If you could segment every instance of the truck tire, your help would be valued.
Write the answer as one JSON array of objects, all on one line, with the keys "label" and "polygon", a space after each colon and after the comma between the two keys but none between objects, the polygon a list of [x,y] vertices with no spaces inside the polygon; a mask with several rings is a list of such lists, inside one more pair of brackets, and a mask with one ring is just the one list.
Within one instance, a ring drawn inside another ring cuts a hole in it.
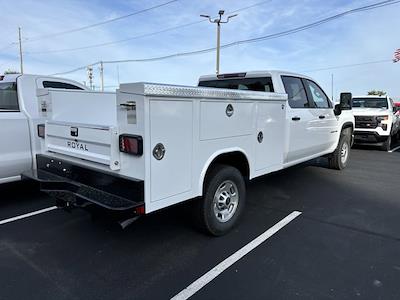
[{"label": "truck tire", "polygon": [[229,232],[237,223],[244,210],[246,198],[246,188],[244,179],[239,170],[231,166],[223,165],[216,165],[210,172],[205,181],[203,197],[195,202],[195,218],[197,227],[203,231],[214,236],[220,236]]},{"label": "truck tire", "polygon": [[390,135],[385,142],[384,141],[381,147],[382,150],[385,151],[390,151],[391,147],[391,144],[392,138]]},{"label": "truck tire", "polygon": [[351,136],[348,135],[346,130],[343,130],[341,134],[339,142],[337,147],[333,153],[328,157],[329,168],[333,169],[340,170],[344,169],[347,165],[349,160],[350,155],[351,141]]}]

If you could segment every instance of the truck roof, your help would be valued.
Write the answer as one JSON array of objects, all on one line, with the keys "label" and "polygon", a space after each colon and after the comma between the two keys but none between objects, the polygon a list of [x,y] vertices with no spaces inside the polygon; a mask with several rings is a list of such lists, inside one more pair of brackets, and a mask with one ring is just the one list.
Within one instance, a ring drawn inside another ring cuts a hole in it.
[{"label": "truck roof", "polygon": [[307,78],[311,80],[313,79],[309,77],[302,74],[295,73],[287,71],[277,70],[261,70],[257,71],[250,71],[242,72],[226,73],[217,75],[213,74],[209,75],[204,75],[199,78],[199,81],[206,81],[222,79],[235,78],[244,78],[265,77],[271,77],[284,75],[291,76],[306,78]]},{"label": "truck roof", "polygon": [[19,74],[10,74],[0,75],[0,82],[16,82],[18,77],[23,77],[23,79],[34,80],[38,78],[40,78],[48,80],[60,81],[72,84],[78,86],[84,90],[85,90],[89,89],[82,84],[74,80],[69,79],[61,77],[50,76],[46,75],[30,74],[23,74],[17,73]]},{"label": "truck roof", "polygon": [[383,96],[375,95],[361,95],[359,96],[354,96],[351,98],[378,98],[387,99],[388,97],[387,95]]}]

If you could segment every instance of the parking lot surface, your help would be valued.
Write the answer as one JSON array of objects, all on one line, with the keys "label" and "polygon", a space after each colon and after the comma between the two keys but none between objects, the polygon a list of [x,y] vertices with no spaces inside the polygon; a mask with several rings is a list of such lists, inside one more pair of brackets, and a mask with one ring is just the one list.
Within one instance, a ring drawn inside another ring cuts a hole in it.
[{"label": "parking lot surface", "polygon": [[[218,238],[210,237],[196,231],[192,225],[189,207],[185,205],[171,208],[142,218],[123,230],[101,217],[93,218],[84,210],[65,211],[58,209],[0,225],[0,299],[170,299],[213,268],[294,211],[303,213],[221,273],[193,295],[193,299],[400,299],[400,204],[399,189],[400,167],[400,150],[389,153],[359,147],[352,151],[349,166],[343,172],[327,169],[325,160],[321,159],[260,178],[249,184],[247,210],[239,226],[228,235]],[[39,192],[33,184],[27,182],[0,186],[0,221],[55,205],[54,200]]]}]

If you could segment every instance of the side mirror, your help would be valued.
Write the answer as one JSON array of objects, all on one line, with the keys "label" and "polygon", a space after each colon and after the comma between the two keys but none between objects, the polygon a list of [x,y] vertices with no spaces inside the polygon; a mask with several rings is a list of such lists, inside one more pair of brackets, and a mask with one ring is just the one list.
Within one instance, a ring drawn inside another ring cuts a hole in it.
[{"label": "side mirror", "polygon": [[341,114],[342,112],[341,104],[336,104],[334,107],[334,114],[337,116]]},{"label": "side mirror", "polygon": [[341,110],[351,110],[352,108],[352,93],[347,93],[347,92],[345,93],[341,93],[340,96],[340,102]]}]

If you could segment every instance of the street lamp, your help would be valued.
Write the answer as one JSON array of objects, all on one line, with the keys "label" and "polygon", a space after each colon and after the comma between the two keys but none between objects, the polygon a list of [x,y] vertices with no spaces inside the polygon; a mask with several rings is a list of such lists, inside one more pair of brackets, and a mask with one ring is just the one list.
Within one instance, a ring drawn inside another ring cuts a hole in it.
[{"label": "street lamp", "polygon": [[219,10],[218,15],[219,15],[217,18],[213,19],[208,15],[200,15],[200,16],[208,19],[210,23],[214,23],[217,24],[217,45],[216,50],[217,55],[216,60],[216,72],[217,76],[219,74],[220,66],[220,32],[221,24],[228,23],[230,20],[232,18],[238,15],[236,14],[228,16],[226,20],[224,21],[223,22],[222,17],[225,12],[224,10]]}]

